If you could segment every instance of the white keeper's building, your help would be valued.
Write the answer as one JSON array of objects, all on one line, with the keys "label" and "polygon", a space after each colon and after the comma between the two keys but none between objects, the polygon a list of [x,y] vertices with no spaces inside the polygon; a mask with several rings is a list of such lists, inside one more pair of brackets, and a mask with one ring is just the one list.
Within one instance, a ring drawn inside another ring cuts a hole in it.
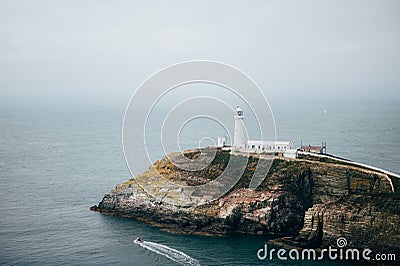
[{"label": "white keeper's building", "polygon": [[[234,137],[232,148],[232,152],[269,153],[282,153],[285,157],[296,158],[296,149],[293,149],[293,141],[276,141],[254,140],[246,140],[246,134],[244,124],[244,117],[242,108],[237,107],[235,116]],[[218,146],[222,147],[221,144],[226,142],[226,137],[218,137]]]}]

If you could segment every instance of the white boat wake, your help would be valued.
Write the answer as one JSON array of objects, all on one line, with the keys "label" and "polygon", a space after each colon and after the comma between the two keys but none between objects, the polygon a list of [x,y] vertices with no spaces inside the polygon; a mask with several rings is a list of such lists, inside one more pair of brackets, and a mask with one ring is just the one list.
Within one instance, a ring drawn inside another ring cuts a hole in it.
[{"label": "white boat wake", "polygon": [[159,244],[152,242],[147,241],[143,241],[138,243],[137,244],[147,249],[156,253],[164,256],[174,261],[184,265],[200,265],[200,263],[195,259],[180,251],[161,244]]}]

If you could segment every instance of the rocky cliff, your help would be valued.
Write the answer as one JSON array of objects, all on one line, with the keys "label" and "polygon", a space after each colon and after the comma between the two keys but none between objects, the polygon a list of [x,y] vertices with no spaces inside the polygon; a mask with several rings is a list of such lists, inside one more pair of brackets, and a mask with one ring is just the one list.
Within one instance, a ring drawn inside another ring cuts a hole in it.
[{"label": "rocky cliff", "polygon": [[[162,199],[183,197],[176,189],[169,187],[162,176],[179,183],[192,186],[206,183],[217,178],[224,170],[230,160],[237,160],[244,157],[232,155],[227,152],[218,151],[210,166],[198,171],[187,171],[179,169],[166,158],[157,161],[145,172],[137,177],[121,184],[105,195],[99,205],[91,208],[103,213],[139,219],[173,232],[203,234],[223,234],[234,232],[253,234],[265,234],[277,236],[276,243],[300,247],[322,247],[335,244],[338,237],[346,237],[349,245],[358,248],[367,247],[377,252],[385,251],[400,254],[400,197],[397,191],[398,179],[385,173],[337,161],[333,159],[305,157],[301,159],[287,159],[276,157],[272,162],[255,157],[248,158],[246,169],[236,185],[222,197],[209,203],[197,206],[185,206],[167,203]],[[259,187],[254,190],[248,189],[256,164],[271,164],[270,170]],[[185,156],[192,159],[199,155],[199,150],[185,151]]]}]

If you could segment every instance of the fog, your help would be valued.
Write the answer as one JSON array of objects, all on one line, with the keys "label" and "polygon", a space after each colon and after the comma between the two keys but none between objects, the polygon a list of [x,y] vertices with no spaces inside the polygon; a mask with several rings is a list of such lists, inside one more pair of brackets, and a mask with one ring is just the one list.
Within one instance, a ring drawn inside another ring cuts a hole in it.
[{"label": "fog", "polygon": [[273,105],[278,101],[292,101],[312,99],[325,100],[329,99],[367,101],[398,101],[400,97],[400,29],[400,5],[398,1],[196,1],[89,1],[8,1],[0,0],[0,98],[42,98],[87,99],[91,101],[120,103],[125,104],[139,85],[152,74],[169,65],[188,60],[213,60],[234,66],[253,78]]}]

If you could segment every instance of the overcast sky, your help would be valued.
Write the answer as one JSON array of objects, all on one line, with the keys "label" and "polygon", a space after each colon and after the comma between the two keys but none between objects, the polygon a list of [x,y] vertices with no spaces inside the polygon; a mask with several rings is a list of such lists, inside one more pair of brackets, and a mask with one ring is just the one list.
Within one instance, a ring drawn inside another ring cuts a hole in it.
[{"label": "overcast sky", "polygon": [[93,98],[105,101],[126,102],[137,87],[150,75],[164,67],[183,61],[200,59],[224,62],[242,70],[256,81],[270,99],[287,97],[294,99],[300,97],[382,99],[400,100],[400,1],[394,1],[164,1],[32,1],[0,0],[0,97],[74,97]]}]

